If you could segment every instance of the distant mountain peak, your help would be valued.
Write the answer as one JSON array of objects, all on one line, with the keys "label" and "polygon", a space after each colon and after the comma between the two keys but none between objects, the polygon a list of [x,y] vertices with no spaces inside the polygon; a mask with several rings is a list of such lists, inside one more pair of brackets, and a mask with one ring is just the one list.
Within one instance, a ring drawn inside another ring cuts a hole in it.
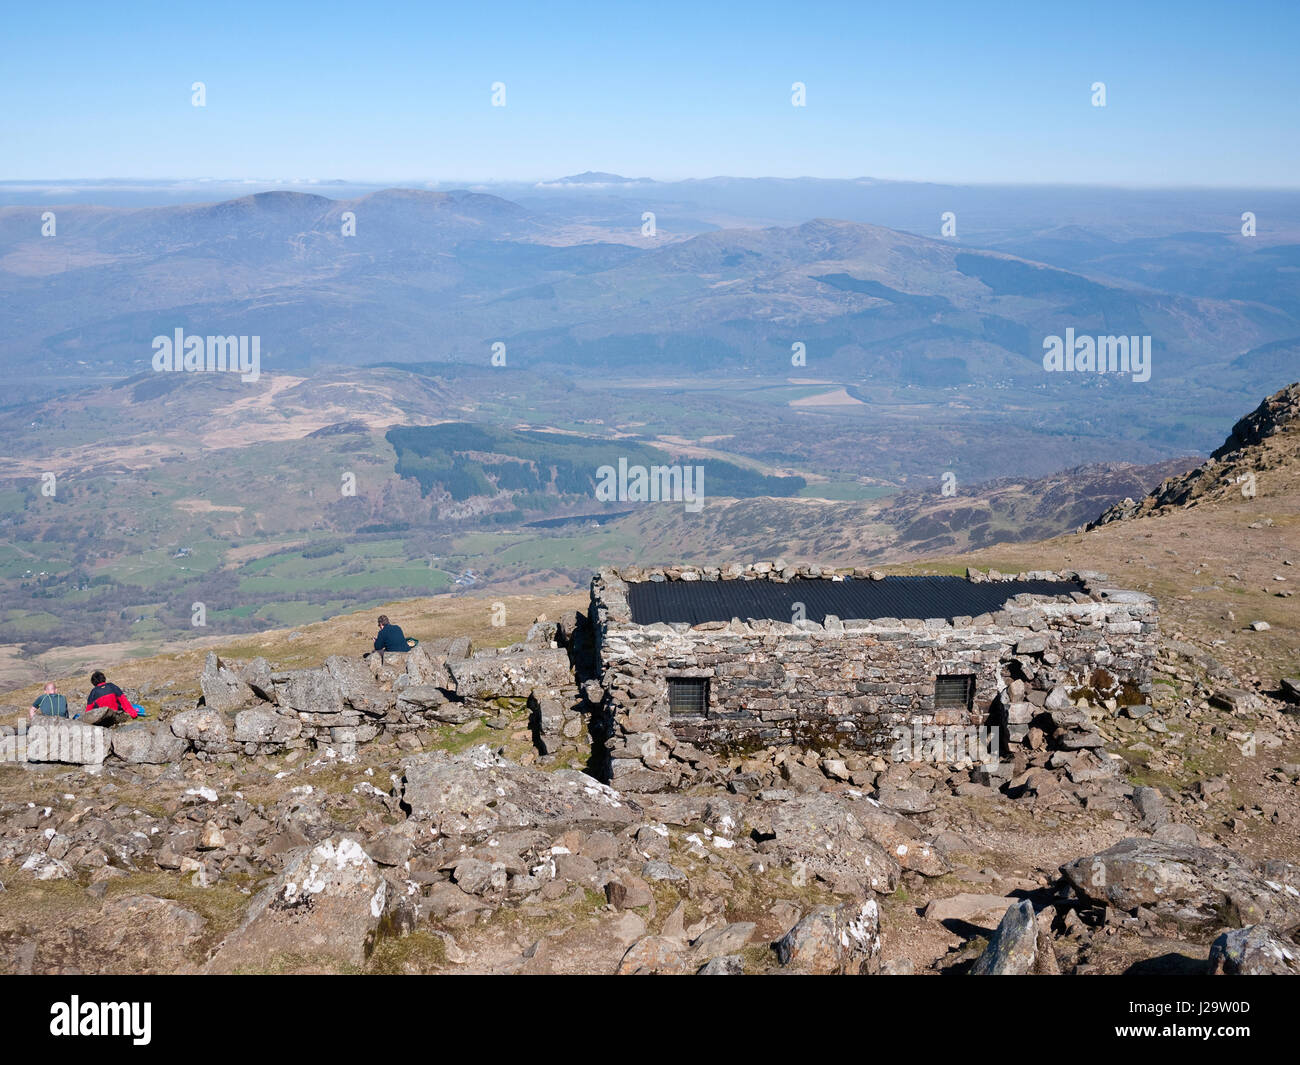
[{"label": "distant mountain peak", "polygon": [[365,201],[402,200],[415,202],[436,203],[495,202],[513,204],[513,202],[497,195],[460,188],[439,190],[395,186],[374,191],[361,199]]},{"label": "distant mountain peak", "polygon": [[625,177],[614,173],[604,172],[587,171],[581,174],[565,176],[547,184],[568,185],[595,185],[648,183],[651,179]]},{"label": "distant mountain peak", "polygon": [[188,205],[179,205],[176,209],[180,211],[227,214],[241,212],[250,214],[255,212],[272,213],[284,213],[306,208],[317,210],[328,208],[335,202],[316,193],[288,189],[263,191],[228,200]]}]

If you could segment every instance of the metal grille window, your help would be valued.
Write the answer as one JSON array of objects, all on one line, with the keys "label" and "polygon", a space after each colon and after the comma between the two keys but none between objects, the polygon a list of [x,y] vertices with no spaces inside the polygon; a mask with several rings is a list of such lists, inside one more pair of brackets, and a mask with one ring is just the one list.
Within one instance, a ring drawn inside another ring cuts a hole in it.
[{"label": "metal grille window", "polygon": [[671,715],[685,715],[702,716],[708,711],[707,678],[668,678],[669,711]]},{"label": "metal grille window", "polygon": [[974,700],[975,677],[972,673],[962,675],[941,675],[936,677],[934,705],[936,709],[951,708],[970,709]]}]

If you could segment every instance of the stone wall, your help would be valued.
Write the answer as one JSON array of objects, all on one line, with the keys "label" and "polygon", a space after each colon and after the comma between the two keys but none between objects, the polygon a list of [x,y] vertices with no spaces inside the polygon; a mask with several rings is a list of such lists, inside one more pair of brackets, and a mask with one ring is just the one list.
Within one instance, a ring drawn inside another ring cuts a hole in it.
[{"label": "stone wall", "polygon": [[586,760],[590,753],[586,722],[602,695],[599,685],[589,681],[590,697],[575,675],[568,647],[584,630],[576,614],[557,622],[535,622],[523,642],[501,648],[474,649],[466,636],[426,641],[409,652],[362,657],[330,656],[318,667],[282,671],[261,658],[236,663],[210,652],[199,680],[202,702],[169,717],[131,722],[119,713],[91,723],[38,717],[30,726],[0,728],[0,761],[98,765],[110,760],[139,764],[169,764],[191,755],[207,762],[312,749],[348,756],[360,745],[383,739],[414,751],[453,728],[471,727],[481,721],[490,728],[505,729],[528,724],[542,759]]},{"label": "stone wall", "polygon": [[[649,790],[678,786],[718,768],[721,757],[776,744],[888,752],[900,727],[998,724],[1006,744],[1024,741],[1033,722],[1047,712],[1047,695],[1059,686],[1090,699],[1137,703],[1148,690],[1158,637],[1157,605],[1149,596],[1106,587],[1103,574],[1019,574],[1020,579],[1081,580],[1085,589],[1053,597],[1019,595],[998,612],[971,618],[917,620],[826,618],[824,623],[734,619],[729,622],[634,624],[628,602],[627,580],[788,580],[794,577],[835,577],[835,569],[760,564],[725,568],[603,571],[593,580],[591,611],[609,722],[610,778],[615,787]],[[708,678],[708,709],[704,715],[673,716],[668,711],[668,678]],[[934,677],[944,674],[974,675],[976,688],[970,709],[935,709]],[[1017,579],[995,573],[968,575],[978,581]]]}]

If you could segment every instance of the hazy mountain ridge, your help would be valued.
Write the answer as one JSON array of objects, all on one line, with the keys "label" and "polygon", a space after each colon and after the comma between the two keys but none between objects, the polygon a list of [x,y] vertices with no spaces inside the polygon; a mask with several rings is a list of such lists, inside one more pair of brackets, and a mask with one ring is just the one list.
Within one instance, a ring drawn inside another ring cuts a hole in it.
[{"label": "hazy mountain ridge", "polygon": [[[1204,385],[1235,357],[1300,335],[1300,320],[1284,309],[1238,300],[1193,298],[1103,281],[991,251],[858,222],[818,219],[792,227],[726,229],[681,239],[670,234],[630,242],[624,233],[576,241],[562,222],[499,197],[466,191],[386,190],[345,202],[300,192],[268,192],[218,204],[139,209],[60,208],[57,238],[41,238],[38,210],[0,207],[0,294],[6,295],[7,359],[61,374],[89,366],[101,373],[130,373],[147,367],[153,337],[180,326],[193,334],[260,335],[264,367],[300,371],[304,366],[408,359],[486,362],[492,342],[506,342],[512,365],[621,372],[654,353],[656,367],[687,374],[740,371],[763,376],[789,371],[791,344],[801,342],[824,373],[934,388],[1042,381],[1041,338],[1065,331],[1152,335],[1160,367],[1149,390],[1166,396],[1192,382]],[[1252,381],[1276,369],[1267,359],[1244,375]],[[341,234],[348,212],[355,216],[356,236]]]}]

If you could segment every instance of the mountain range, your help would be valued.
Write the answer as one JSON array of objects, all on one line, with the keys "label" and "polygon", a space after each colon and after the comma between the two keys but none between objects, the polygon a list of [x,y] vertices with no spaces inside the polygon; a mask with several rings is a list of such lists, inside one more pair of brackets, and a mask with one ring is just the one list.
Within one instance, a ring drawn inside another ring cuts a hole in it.
[{"label": "mountain range", "polygon": [[[389,189],[342,201],[304,192],[265,192],[222,203],[141,208],[59,207],[54,237],[41,236],[41,209],[0,207],[0,296],[5,340],[0,367],[28,371],[33,396],[77,380],[126,376],[148,369],[153,338],[180,328],[191,334],[259,336],[264,370],[298,372],[313,367],[435,360],[487,366],[498,343],[508,366],[609,378],[723,376],[745,380],[771,379],[790,372],[794,345],[803,344],[803,368],[870,395],[896,388],[981,394],[1012,387],[1049,393],[1034,403],[1085,402],[1103,411],[1157,410],[1174,396],[1215,406],[1279,387],[1300,336],[1300,309],[1290,278],[1296,247],[1214,235],[1118,241],[1070,229],[1020,240],[1021,255],[859,222],[820,218],[797,225],[679,232],[668,214],[650,237],[626,200],[622,219],[577,219],[481,192]],[[1048,378],[1042,367],[1043,340],[1071,328],[1078,334],[1152,337],[1153,378],[1143,386],[1091,376]],[[596,183],[581,174],[564,186],[581,191]]]}]

